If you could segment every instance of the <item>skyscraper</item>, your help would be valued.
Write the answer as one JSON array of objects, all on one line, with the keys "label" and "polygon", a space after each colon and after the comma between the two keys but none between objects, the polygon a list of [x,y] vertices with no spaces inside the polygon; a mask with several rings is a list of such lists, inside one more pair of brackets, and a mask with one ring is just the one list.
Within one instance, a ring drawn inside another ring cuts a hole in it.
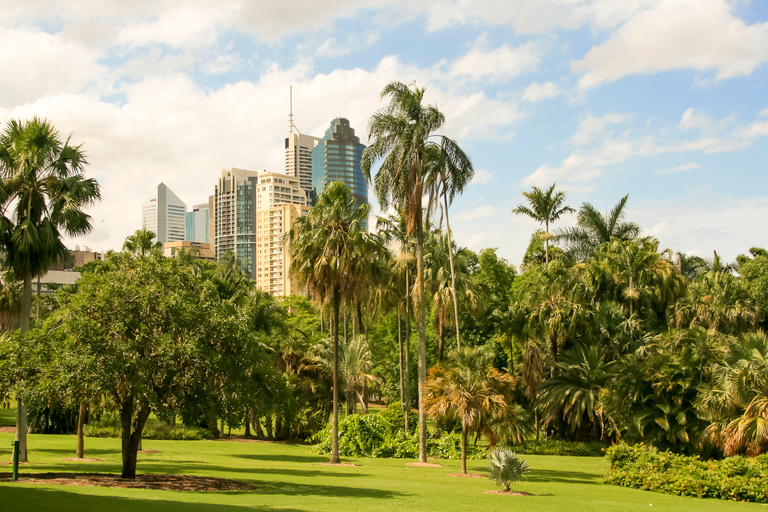
[{"label": "skyscraper", "polygon": [[337,118],[332,121],[323,138],[320,139],[312,151],[312,159],[313,193],[318,196],[327,184],[333,181],[342,181],[349,188],[356,199],[358,207],[368,201],[368,187],[360,165],[363,151],[365,147],[359,140],[347,119],[343,118]]},{"label": "skyscraper", "polygon": [[186,236],[184,240],[194,242],[209,243],[209,202],[192,206],[192,211],[186,213]]},{"label": "skyscraper", "polygon": [[292,105],[292,86],[291,88],[291,98],[289,118],[289,133],[285,139],[285,174],[299,178],[299,185],[305,190],[307,203],[308,205],[311,201],[311,195],[313,174],[312,157],[312,151],[319,140],[317,137],[301,134],[293,122]]},{"label": "skyscraper", "polygon": [[155,233],[155,240],[164,244],[168,242],[184,240],[186,233],[186,205],[162,182],[158,185],[156,195],[144,202],[142,209],[142,218],[141,227]]},{"label": "skyscraper", "polygon": [[222,175],[216,186],[214,195],[209,203],[213,205],[214,235],[212,243],[216,258],[218,261],[227,250],[232,251],[238,259],[246,262],[248,276],[253,279],[256,274],[256,260],[255,256],[256,242],[256,193],[258,180],[257,172],[241,169],[233,168],[229,170],[222,170]]}]

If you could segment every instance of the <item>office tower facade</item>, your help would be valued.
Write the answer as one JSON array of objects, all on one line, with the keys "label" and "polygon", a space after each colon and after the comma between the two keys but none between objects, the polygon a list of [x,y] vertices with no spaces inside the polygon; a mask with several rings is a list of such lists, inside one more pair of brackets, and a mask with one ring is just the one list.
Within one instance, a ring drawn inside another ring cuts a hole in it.
[{"label": "office tower facade", "polygon": [[155,233],[155,240],[164,244],[170,242],[184,240],[186,235],[186,204],[177,197],[164,183],[160,183],[157,188],[157,192],[155,196],[144,202],[142,209],[142,218],[141,227]]},{"label": "office tower facade", "polygon": [[312,136],[306,135],[291,131],[285,139],[285,174],[299,178],[299,184],[305,191],[307,205],[311,200],[310,194],[312,187],[312,178],[313,174],[312,157],[312,150],[320,139]]},{"label": "office tower facade", "polygon": [[281,296],[302,293],[295,280],[289,276],[290,258],[289,242],[283,238],[290,229],[296,218],[306,214],[309,210],[304,189],[300,187],[300,180],[295,177],[282,174],[259,171],[258,176],[257,207],[257,227],[256,270],[255,279],[257,288],[274,296]]},{"label": "office tower facade", "polygon": [[258,179],[258,172],[241,169],[233,168],[229,170],[222,170],[222,174],[217,183],[214,194],[209,202],[213,207],[214,234],[212,248],[218,261],[226,251],[232,251],[238,259],[246,262],[246,270],[249,278],[253,278],[256,274],[256,195]]},{"label": "office tower facade", "polygon": [[186,235],[185,240],[188,241],[202,243],[209,243],[209,214],[210,212],[209,203],[203,203],[192,207],[192,211],[186,213]]},{"label": "office tower facade", "polygon": [[320,194],[328,183],[335,181],[342,181],[350,190],[357,201],[358,207],[368,201],[368,187],[360,165],[363,151],[365,147],[359,140],[347,119],[343,118],[336,118],[331,122],[330,126],[312,151],[312,159],[313,193],[315,197]]}]

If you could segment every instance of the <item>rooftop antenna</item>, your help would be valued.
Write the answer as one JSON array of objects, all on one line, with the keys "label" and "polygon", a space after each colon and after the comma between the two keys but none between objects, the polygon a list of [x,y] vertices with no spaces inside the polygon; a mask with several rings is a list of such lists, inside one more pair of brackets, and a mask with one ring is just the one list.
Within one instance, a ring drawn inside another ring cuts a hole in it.
[{"label": "rooftop antenna", "polygon": [[289,107],[289,133],[293,135],[295,129],[297,134],[301,135],[301,133],[294,123],[293,119],[292,106],[292,85],[289,88],[289,96],[290,100]]}]

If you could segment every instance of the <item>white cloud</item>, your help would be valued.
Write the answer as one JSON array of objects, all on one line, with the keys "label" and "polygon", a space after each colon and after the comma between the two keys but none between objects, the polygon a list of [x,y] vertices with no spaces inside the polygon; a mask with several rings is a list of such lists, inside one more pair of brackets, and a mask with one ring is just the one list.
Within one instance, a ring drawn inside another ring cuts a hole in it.
[{"label": "white cloud", "polygon": [[597,139],[602,139],[614,132],[606,132],[606,127],[612,125],[626,123],[632,121],[632,116],[628,114],[609,113],[603,116],[595,117],[590,114],[580,121],[577,132],[571,137],[571,141],[574,145],[583,146]]},{"label": "white cloud", "polygon": [[716,120],[704,112],[690,108],[683,113],[679,126],[682,130],[699,129],[702,133],[707,135],[720,133],[733,126],[736,121],[736,117],[734,113],[722,119]]},{"label": "white cloud", "polygon": [[475,169],[474,176],[470,184],[486,184],[490,182],[493,178],[493,174],[485,169]]},{"label": "white cloud", "polygon": [[688,170],[697,169],[701,167],[699,164],[693,163],[684,164],[679,166],[669,168],[665,168],[657,172],[657,174],[666,174],[683,172]]},{"label": "white cloud", "polygon": [[496,208],[492,206],[481,206],[467,210],[460,211],[452,216],[452,219],[457,222],[469,221],[485,217],[492,215],[496,212]]},{"label": "white cloud", "polygon": [[731,14],[731,7],[726,0],[662,0],[652,4],[651,8],[632,17],[613,34],[608,41],[591,49],[583,59],[572,63],[572,70],[577,73],[583,73],[578,84],[583,89],[593,88],[631,74],[648,74],[671,70],[688,69],[714,72],[716,80],[748,75],[768,59],[768,22],[749,25]]},{"label": "white cloud", "polygon": [[559,95],[558,85],[551,81],[543,83],[533,83],[526,88],[523,94],[522,99],[523,101],[536,102],[541,100],[553,98]]},{"label": "white cloud", "polygon": [[516,47],[504,45],[494,49],[488,49],[487,39],[484,34],[475,43],[472,49],[466,54],[455,61],[451,67],[450,74],[456,77],[462,77],[471,81],[490,81],[494,82],[504,81],[521,74],[535,70],[540,60],[538,44],[534,42],[529,42]]}]

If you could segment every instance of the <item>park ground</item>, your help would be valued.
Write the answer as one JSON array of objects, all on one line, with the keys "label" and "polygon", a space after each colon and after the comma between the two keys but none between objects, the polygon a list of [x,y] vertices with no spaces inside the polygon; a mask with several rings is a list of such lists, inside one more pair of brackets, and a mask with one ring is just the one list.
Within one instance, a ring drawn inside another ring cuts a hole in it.
[{"label": "park ground", "polygon": [[[407,467],[405,459],[342,459],[356,466],[326,466],[327,457],[313,453],[308,445],[257,442],[213,441],[144,441],[144,449],[159,452],[139,454],[138,473],[193,475],[237,480],[253,485],[253,490],[204,492],[58,485],[29,483],[37,472],[73,472],[120,473],[121,456],[119,439],[86,438],[86,457],[103,460],[89,463],[60,460],[74,456],[76,437],[66,435],[29,435],[30,465],[22,465],[19,483],[9,481],[12,433],[0,433],[0,478],[0,511],[66,512],[82,510],[188,512],[219,512],[253,510],[276,511],[440,511],[480,511],[523,510],[527,512],[565,510],[577,512],[670,510],[685,512],[766,510],[765,505],[679,497],[604,485],[601,480],[608,468],[603,458],[544,456],[525,455],[532,469],[529,478],[512,488],[535,496],[511,496],[484,493],[497,488],[486,478],[459,478],[450,475],[460,472],[460,461],[437,460],[443,467]],[[470,473],[486,474],[486,461],[470,460],[467,467]]]}]

